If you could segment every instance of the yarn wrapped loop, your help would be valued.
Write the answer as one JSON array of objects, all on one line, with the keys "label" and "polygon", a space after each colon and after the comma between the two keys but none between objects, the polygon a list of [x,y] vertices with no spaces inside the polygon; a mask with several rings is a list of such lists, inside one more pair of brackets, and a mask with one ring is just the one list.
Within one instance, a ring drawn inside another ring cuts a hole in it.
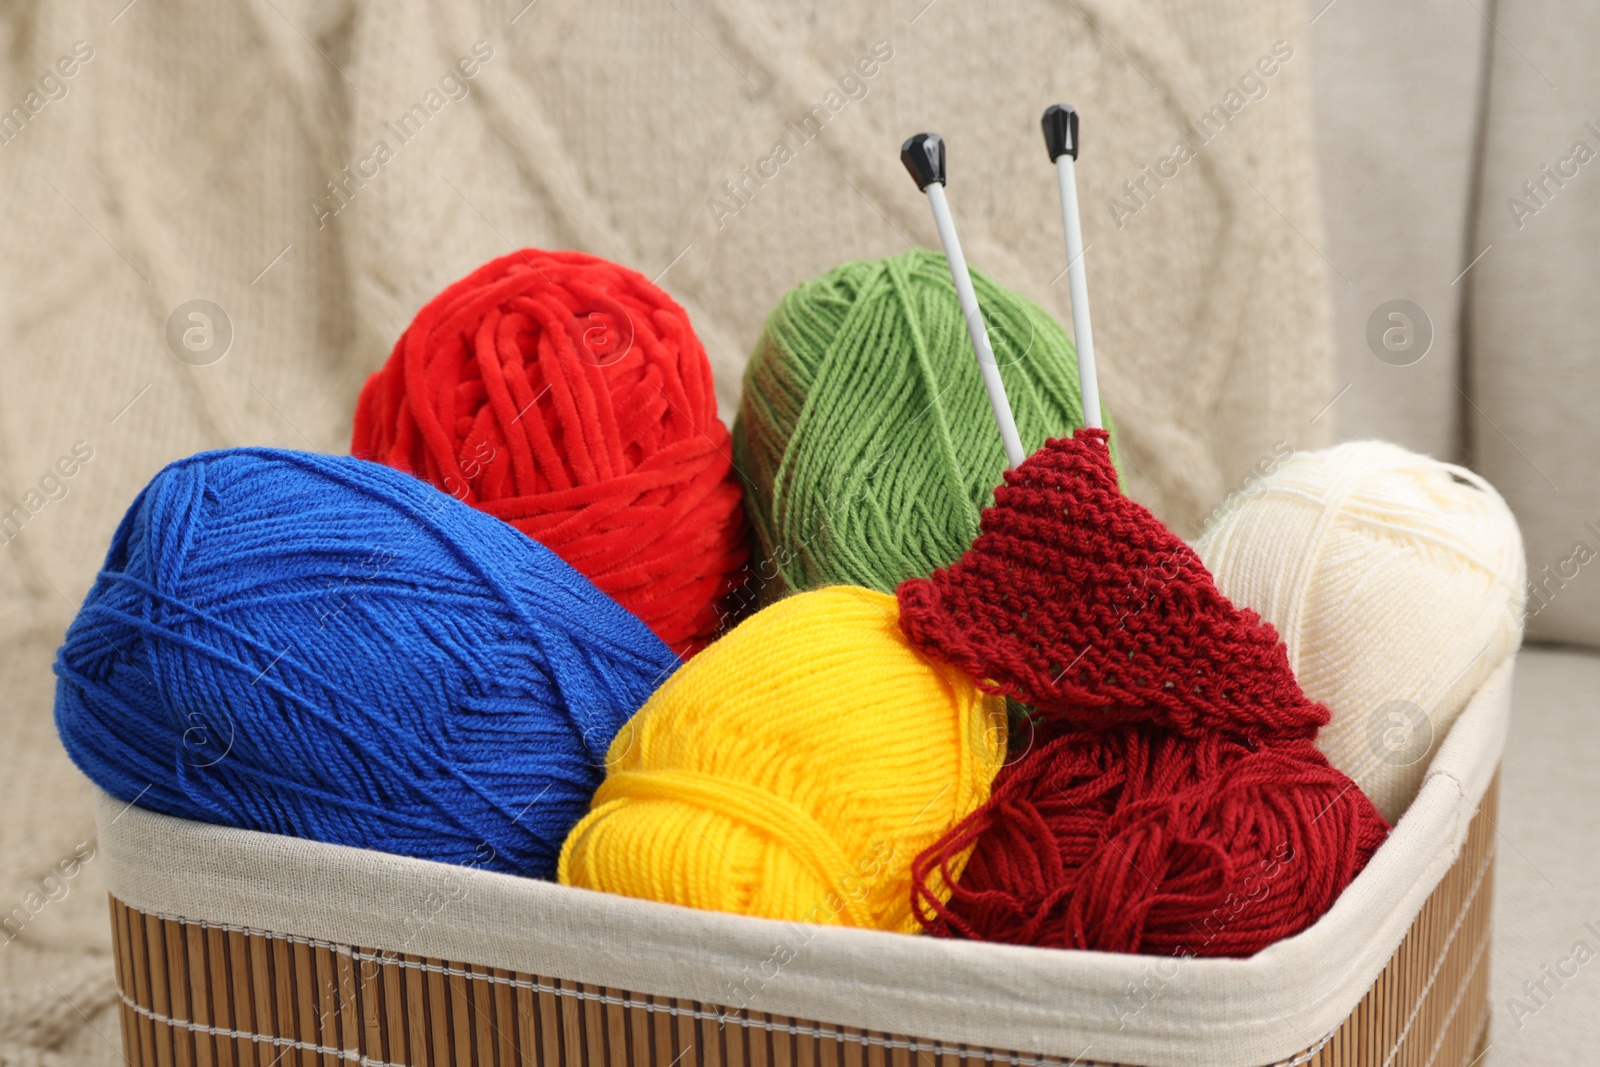
[{"label": "yarn wrapped loop", "polygon": [[[1188,739],[1157,726],[1128,726],[1099,731],[1070,731],[1051,737],[1002,770],[989,803],[916,861],[912,875],[918,915],[934,934],[1038,946],[1181,956],[1246,956],[1308,927],[1323,914],[1384,841],[1388,828],[1368,800],[1306,740],[1282,742],[1257,750],[1218,735]],[[953,892],[946,893],[948,858],[971,853]]]},{"label": "yarn wrapped loop", "polygon": [[549,546],[647,624],[678,653],[689,656],[716,635],[748,554],[747,533],[728,432],[718,418],[710,365],[683,308],[636,271],[585,254],[524,249],[492,261],[447,288],[422,309],[397,343],[387,363],[366,382],[356,412],[351,452],[409,471]]},{"label": "yarn wrapped loop", "polygon": [[[674,674],[611,743],[608,774],[588,815],[573,830],[562,851],[559,877],[567,884],[693,907],[789,920],[906,931],[919,928],[911,912],[910,864],[915,856],[984,802],[1005,750],[1004,707],[955,670],[931,663],[908,645],[899,629],[893,597],[859,587],[831,587],[789,597],[747,619]],[[945,869],[958,873],[964,856],[952,853]]]},{"label": "yarn wrapped loop", "polygon": [[[990,801],[917,860],[912,874],[917,915],[934,933],[1045,946],[1184,955],[1247,955],[1311,925],[1364,867],[1389,830],[1372,803],[1315,748],[1312,739],[1328,713],[1301,692],[1273,627],[1224,598],[1197,556],[1151,514],[1119,492],[1102,431],[1088,430],[1049,443],[1006,477],[970,551],[950,567],[900,585],[901,624],[914,645],[984,680],[985,687],[1031,705],[1044,740],[999,773]],[[964,872],[947,895],[952,856],[966,859]]]},{"label": "yarn wrapped loop", "polygon": [[1390,821],[1399,819],[1419,790],[1434,753],[1467,703],[1491,672],[1519,648],[1524,623],[1526,567],[1520,530],[1509,508],[1494,488],[1472,471],[1378,441],[1358,441],[1319,451],[1294,453],[1223,507],[1194,546],[1230,600],[1261,612],[1283,634],[1289,663],[1308,696],[1327,705],[1332,721],[1318,733],[1317,746],[1361,787]]},{"label": "yarn wrapped loop", "polygon": [[173,816],[538,877],[552,877],[559,846],[601,780],[605,752],[618,730],[677,660],[647,628],[544,546],[403,473],[359,459],[260,449],[200,454],[165,467],[139,495],[117,530],[102,570],[67,634],[57,659],[56,723],[69,756],[100,787],[126,801]]},{"label": "yarn wrapped loop", "polygon": [[[736,465],[746,479],[746,503],[761,551],[754,598],[833,583],[854,584],[889,592],[901,581],[952,563],[969,547],[1007,461],[946,261],[940,254],[920,250],[878,261],[848,263],[789,291],[772,312],[745,370],[743,395],[733,432]],[[972,279],[1023,445],[1030,450],[1083,424],[1074,348],[1059,326],[1041,307],[973,270]]]}]

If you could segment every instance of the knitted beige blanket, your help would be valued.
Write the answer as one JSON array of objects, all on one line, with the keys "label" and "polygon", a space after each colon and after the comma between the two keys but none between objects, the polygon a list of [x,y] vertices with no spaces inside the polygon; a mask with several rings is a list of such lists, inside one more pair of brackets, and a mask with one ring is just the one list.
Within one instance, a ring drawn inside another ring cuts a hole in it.
[{"label": "knitted beige blanket", "polygon": [[120,1061],[104,894],[86,785],[54,740],[50,662],[64,626],[90,585],[117,519],[162,464],[197,450],[249,444],[344,451],[356,389],[427,297],[483,261],[522,245],[579,248],[635,266],[686,305],[715,362],[724,412],[735,405],[743,362],[768,310],[788,287],[843,261],[938,245],[925,204],[897,161],[902,138],[928,128],[948,138],[952,206],[970,263],[1071,321],[1055,188],[1037,121],[1046,104],[1067,99],[1085,114],[1080,178],[1103,396],[1121,429],[1132,491],[1185,535],[1280,442],[1307,448],[1329,439],[1333,393],[1309,117],[1310,60],[1301,5],[1285,0],[1061,0],[1051,3],[908,0],[762,4],[744,0],[390,0],[97,1],[91,5],[22,0],[0,9],[0,272],[0,884],[0,1066]]}]

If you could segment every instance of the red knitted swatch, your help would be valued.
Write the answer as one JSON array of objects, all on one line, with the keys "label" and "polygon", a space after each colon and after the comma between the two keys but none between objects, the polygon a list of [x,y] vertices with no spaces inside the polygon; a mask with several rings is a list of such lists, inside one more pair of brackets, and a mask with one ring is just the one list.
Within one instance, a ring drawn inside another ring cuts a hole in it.
[{"label": "red knitted swatch", "polygon": [[[913,906],[934,934],[1052,947],[1204,956],[1245,956],[1313,924],[1364,867],[1389,830],[1371,801],[1315,748],[1312,739],[1329,712],[1302,694],[1274,628],[1226,600],[1193,550],[1119,490],[1102,430],[1085,430],[1048,444],[1007,475],[971,549],[951,567],[899,585],[902,627],[913,644],[1037,710],[1039,735],[1018,738],[1026,753],[1002,769],[987,803],[914,861]],[[934,870],[949,884],[951,860],[970,846],[974,851],[946,903],[926,889]]]},{"label": "red knitted swatch", "polygon": [[[1161,727],[1130,725],[1037,738],[1031,751],[1000,771],[990,801],[913,862],[913,905],[931,934],[1037,946],[1185,956],[1246,956],[1312,925],[1363,868],[1389,829],[1373,805],[1347,777],[1332,767],[1309,740],[1280,741],[1259,750],[1219,734],[1188,738]],[[947,885],[950,859],[977,843],[947,903],[926,889],[930,873],[941,868]]]},{"label": "red knitted swatch", "polygon": [[730,435],[718,417],[709,362],[684,310],[642,274],[587,254],[525,249],[490,262],[444,290],[417,314],[384,366],[366,382],[356,411],[351,453],[406,470],[540,540],[650,626],[676,653],[692,654],[718,632],[722,599],[739,579],[748,551],[741,485],[732,468]]},{"label": "red knitted swatch", "polygon": [[981,679],[986,688],[1086,726],[1147,720],[1190,734],[1221,726],[1251,737],[1311,737],[1328,719],[1327,709],[1305,698],[1288,665],[1286,650],[1271,625],[1226,600],[1195,553],[1147,510],[1120,493],[1103,430],[1080,430],[1072,439],[1054,439],[1006,476],[981,521],[981,534],[959,561],[925,579],[907,579],[897,590],[903,630],[915,645]]}]

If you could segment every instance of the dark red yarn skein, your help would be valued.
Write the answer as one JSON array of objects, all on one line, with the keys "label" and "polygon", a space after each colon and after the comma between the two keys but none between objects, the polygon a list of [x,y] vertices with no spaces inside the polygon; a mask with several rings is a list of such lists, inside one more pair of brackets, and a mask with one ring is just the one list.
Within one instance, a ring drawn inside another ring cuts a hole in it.
[{"label": "dark red yarn skein", "polygon": [[[913,644],[1037,710],[1039,737],[1024,737],[1028,750],[998,775],[989,801],[913,862],[913,907],[933,934],[1051,947],[1191,956],[1246,956],[1312,925],[1365,866],[1389,830],[1372,802],[1311,741],[1329,713],[1303,694],[1273,627],[1227,600],[1192,550],[1119,489],[1102,430],[1052,441],[1007,475],[971,549],[952,566],[899,585],[902,627]],[[973,852],[946,903],[927,890],[936,869],[949,885],[951,861],[970,846]]]},{"label": "dark red yarn skein", "polygon": [[445,289],[422,309],[362,391],[355,417],[351,452],[410,472],[541,541],[642,620],[678,654],[691,655],[716,635],[722,602],[741,576],[748,552],[741,485],[732,468],[730,435],[718,417],[709,362],[684,310],[664,292],[635,271],[587,254],[526,249],[492,261]]},{"label": "dark red yarn skein", "polygon": [[[1283,741],[1257,750],[1222,734],[1190,738],[1160,727],[1142,725],[1058,733],[1001,770],[989,801],[913,863],[913,904],[928,931],[936,935],[1047,947],[1185,956],[1246,956],[1312,925],[1364,867],[1389,830],[1371,802],[1308,741]],[[950,859],[976,844],[946,903],[927,889],[929,875],[940,868],[948,885]]]}]

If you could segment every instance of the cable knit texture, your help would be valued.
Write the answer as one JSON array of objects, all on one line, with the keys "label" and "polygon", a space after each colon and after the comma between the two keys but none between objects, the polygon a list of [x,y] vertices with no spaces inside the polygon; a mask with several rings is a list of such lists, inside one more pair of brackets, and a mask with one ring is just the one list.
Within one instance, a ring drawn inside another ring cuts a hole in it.
[{"label": "cable knit texture", "polygon": [[[80,39],[96,53],[0,152],[0,218],[8,238],[0,279],[0,507],[11,508],[81,438],[96,456],[0,553],[1,803],[0,906],[11,908],[93,828],[87,785],[55,740],[49,662],[127,504],[165,463],[200,450],[252,444],[344,452],[358,391],[427,299],[480,264],[521,246],[578,249],[635,267],[686,309],[709,354],[724,419],[736,411],[744,362],[781,294],[841,262],[939,247],[927,208],[896,158],[902,139],[931,123],[950,141],[951,202],[969,260],[1070,323],[1056,187],[1037,134],[1037,109],[1069,92],[1086,119],[1079,177],[1103,391],[1117,418],[1130,493],[1186,534],[1277,439],[1324,444],[1345,400],[1312,423],[1334,394],[1309,113],[1312,30],[1304,6],[1290,0],[1081,0],[1060,4],[759,4],[730,0],[678,4],[566,0],[480,5],[428,0],[244,0],[226,5],[144,0],[127,7],[20,0],[0,7],[7,108]],[[1173,130],[1213,108],[1281,37],[1296,55],[1196,158],[1120,228],[1105,205],[1172,148]],[[163,337],[172,310],[194,297],[215,301],[233,320],[233,350],[209,367],[174,359]],[[0,975],[0,1014],[21,1010],[46,975],[116,1042],[114,1001],[65,966],[17,967]],[[388,131],[481,39],[495,55],[405,143]],[[74,1012],[75,1035],[0,1036],[0,1047],[72,1051],[70,1062],[120,1064],[119,1054]],[[110,967],[104,904],[47,936]],[[806,141],[787,127],[820,106],[848,72],[864,87]],[[348,167],[362,182],[332,218],[308,209]],[[751,178],[781,138],[793,154],[763,186]],[[894,51],[869,79],[855,65],[881,39]],[[380,139],[395,158],[361,168]]]},{"label": "cable knit texture", "polygon": [[908,579],[898,588],[902,625],[915,645],[985,681],[985,686],[1050,714],[1087,724],[1146,721],[1193,735],[1219,728],[1251,738],[1308,738],[1329,718],[1326,709],[1305,698],[1294,678],[1277,632],[1252,611],[1236,609],[1220,592],[1195,553],[1146,509],[1120,493],[1102,430],[1083,430],[1070,439],[1055,439],[1006,476],[993,507],[984,511],[979,538],[959,561],[925,579]]}]

